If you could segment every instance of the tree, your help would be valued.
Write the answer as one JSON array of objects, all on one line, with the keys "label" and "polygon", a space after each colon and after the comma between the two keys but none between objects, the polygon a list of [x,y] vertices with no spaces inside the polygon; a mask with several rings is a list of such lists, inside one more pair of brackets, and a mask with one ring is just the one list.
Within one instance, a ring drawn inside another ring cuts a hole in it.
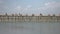
[{"label": "tree", "polygon": [[21,15],[19,12],[19,17]]},{"label": "tree", "polygon": [[14,14],[11,15],[14,16]]},{"label": "tree", "polygon": [[19,13],[19,16],[21,16],[23,15]]},{"label": "tree", "polygon": [[22,16],[22,14],[19,15]]},{"label": "tree", "polygon": [[33,13],[32,16],[35,16]]},{"label": "tree", "polygon": [[48,16],[51,16],[49,13]]},{"label": "tree", "polygon": [[39,15],[42,16],[42,14]]},{"label": "tree", "polygon": [[18,14],[15,14],[15,16],[18,16]]},{"label": "tree", "polygon": [[5,13],[6,16],[9,14]]},{"label": "tree", "polygon": [[55,14],[52,15],[55,16]]},{"label": "tree", "polygon": [[59,15],[60,17],[60,14]]},{"label": "tree", "polygon": [[28,14],[25,15],[28,16]]}]

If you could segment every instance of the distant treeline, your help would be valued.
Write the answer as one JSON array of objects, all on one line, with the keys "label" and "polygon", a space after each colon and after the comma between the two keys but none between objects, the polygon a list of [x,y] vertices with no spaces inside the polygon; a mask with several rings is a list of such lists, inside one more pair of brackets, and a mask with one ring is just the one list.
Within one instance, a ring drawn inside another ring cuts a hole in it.
[{"label": "distant treeline", "polygon": [[[21,13],[17,14],[10,14],[10,15],[6,13],[4,15],[0,15],[1,16],[28,16],[30,15],[27,14],[25,15],[19,14]],[[46,16],[57,16],[55,14],[51,15],[49,14]],[[39,16],[45,16],[47,15],[39,14]],[[30,16],[36,16],[38,15],[33,14],[31,15]],[[60,16],[60,15],[59,14],[59,16]]]},{"label": "distant treeline", "polygon": [[15,14],[9,15],[7,13],[4,15],[0,15],[0,21],[60,21],[60,16],[55,16],[55,13],[53,16],[47,15],[49,16],[43,16],[41,13],[40,16],[36,16],[33,14],[30,16],[27,15],[23,16],[22,14],[16,15],[18,14],[14,15]]}]

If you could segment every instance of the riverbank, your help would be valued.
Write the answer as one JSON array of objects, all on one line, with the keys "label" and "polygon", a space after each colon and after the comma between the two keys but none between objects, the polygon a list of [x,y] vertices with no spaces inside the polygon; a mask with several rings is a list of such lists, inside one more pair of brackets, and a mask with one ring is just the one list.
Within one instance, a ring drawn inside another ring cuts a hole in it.
[{"label": "riverbank", "polygon": [[0,22],[7,21],[12,21],[16,22],[17,21],[24,22],[28,22],[32,21],[37,22],[49,22],[53,21],[56,22],[54,21],[59,22],[60,20],[60,16],[6,16],[2,15],[4,16],[0,16]]}]

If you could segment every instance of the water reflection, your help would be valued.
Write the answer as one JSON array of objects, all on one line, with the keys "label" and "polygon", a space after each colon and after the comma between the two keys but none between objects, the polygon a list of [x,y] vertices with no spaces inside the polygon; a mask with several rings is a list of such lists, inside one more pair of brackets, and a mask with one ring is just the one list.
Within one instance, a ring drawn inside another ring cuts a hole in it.
[{"label": "water reflection", "polygon": [[12,22],[14,23],[10,22],[0,22],[0,34],[60,34],[60,23],[56,22],[57,23],[50,22],[52,23],[47,23],[43,22],[39,23],[33,22],[14,22],[16,23]]}]

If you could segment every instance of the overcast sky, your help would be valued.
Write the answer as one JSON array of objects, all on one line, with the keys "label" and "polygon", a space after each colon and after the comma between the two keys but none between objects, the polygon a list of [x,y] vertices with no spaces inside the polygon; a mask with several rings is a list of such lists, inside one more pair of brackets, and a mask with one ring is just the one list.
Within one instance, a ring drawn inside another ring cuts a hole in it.
[{"label": "overcast sky", "polygon": [[40,14],[41,13],[45,15],[50,14],[56,14],[56,15],[60,14],[60,0],[0,0],[0,14],[2,14],[6,13],[10,14],[15,13],[13,14],[17,13],[18,15],[18,13],[25,14]]}]

